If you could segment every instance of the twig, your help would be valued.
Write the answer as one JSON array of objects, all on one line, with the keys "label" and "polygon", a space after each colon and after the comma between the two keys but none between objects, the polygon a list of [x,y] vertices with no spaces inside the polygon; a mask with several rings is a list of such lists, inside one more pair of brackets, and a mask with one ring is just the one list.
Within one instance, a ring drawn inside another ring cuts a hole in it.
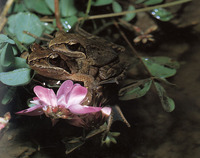
[{"label": "twig", "polygon": [[120,16],[132,13],[136,13],[141,12],[148,11],[158,8],[170,7],[171,6],[177,5],[188,2],[193,1],[191,0],[178,0],[180,1],[176,1],[172,2],[159,5],[149,7],[138,9],[131,11],[126,11],[117,13],[103,14],[99,15],[89,16],[87,18],[85,17],[81,17],[78,19],[79,21],[84,20],[82,19],[89,20],[103,18],[108,18],[113,17]]},{"label": "twig", "polygon": [[1,24],[0,25],[0,32],[1,32],[3,28],[7,21],[6,15],[7,15],[9,9],[12,5],[14,1],[15,0],[8,0],[6,3],[4,8],[0,16],[0,20]]},{"label": "twig", "polygon": [[59,30],[62,31],[63,29],[62,25],[60,21],[60,17],[59,4],[59,0],[54,0],[55,12],[56,24]]},{"label": "twig", "polygon": [[7,18],[6,17],[2,17],[1,19],[0,17],[0,23],[1,21],[0,26],[0,32],[1,32],[7,21]]},{"label": "twig", "polygon": [[142,59],[138,53],[129,41],[124,33],[125,32],[122,32],[117,22],[115,21],[114,20],[114,24],[119,31],[122,36],[128,44],[132,51],[134,55],[138,58],[145,68],[152,80],[154,79],[154,78],[150,72],[147,67],[144,63]]},{"label": "twig", "polygon": [[41,20],[39,21],[46,22],[53,22],[54,19],[50,18],[43,17],[39,19]]},{"label": "twig", "polygon": [[134,56],[135,54],[138,59],[139,57],[139,56],[137,52],[130,42],[129,41],[123,31],[122,32],[117,22],[115,20],[114,23],[115,26],[119,31],[122,36],[128,44],[134,54]]},{"label": "twig", "polygon": [[46,33],[43,33],[43,35],[48,37],[52,39],[55,37]]},{"label": "twig", "polygon": [[42,38],[44,37],[39,37],[29,32],[25,31],[22,32],[28,35],[33,37],[33,38],[45,41],[49,42],[50,40],[51,39]]},{"label": "twig", "polygon": [[83,18],[80,22],[80,24],[79,22],[80,26],[82,26],[85,20],[86,19],[87,19],[89,12],[90,12],[92,0],[88,0],[87,6],[85,14]]}]

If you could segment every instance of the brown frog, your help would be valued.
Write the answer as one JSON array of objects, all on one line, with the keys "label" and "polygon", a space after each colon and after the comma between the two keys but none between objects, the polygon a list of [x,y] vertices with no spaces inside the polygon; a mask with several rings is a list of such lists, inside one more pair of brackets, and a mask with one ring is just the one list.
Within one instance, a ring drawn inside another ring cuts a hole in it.
[{"label": "brown frog", "polygon": [[107,41],[99,37],[92,35],[88,33],[83,30],[79,30],[77,33],[73,33],[57,32],[54,39],[51,40],[48,48],[43,48],[37,44],[33,44],[31,48],[32,52],[28,57],[28,63],[32,69],[33,69],[40,75],[58,80],[65,80],[69,79],[75,81],[83,82],[84,86],[88,87],[91,94],[100,87],[101,83],[102,84],[117,82],[123,76],[127,66],[126,64],[119,61],[119,54],[125,51],[124,47],[115,44]]}]

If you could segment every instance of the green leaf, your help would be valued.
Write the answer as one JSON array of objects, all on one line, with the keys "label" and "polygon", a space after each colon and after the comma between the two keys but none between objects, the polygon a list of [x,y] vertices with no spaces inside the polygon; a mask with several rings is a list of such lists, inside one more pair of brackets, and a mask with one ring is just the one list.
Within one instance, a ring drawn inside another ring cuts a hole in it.
[{"label": "green leaf", "polygon": [[70,142],[65,142],[66,149],[65,153],[68,154],[75,150],[81,146],[85,143],[83,140],[79,139],[76,140],[76,138],[73,138],[75,139]]},{"label": "green leaf", "polygon": [[42,23],[44,27],[44,33],[49,34],[50,34],[54,31],[55,31],[56,28],[53,26],[53,24],[45,22],[43,23]]},{"label": "green leaf", "polygon": [[158,4],[163,2],[163,0],[149,0],[143,3],[146,5],[153,5]]},{"label": "green leaf", "polygon": [[130,85],[120,89],[119,92],[119,99],[122,100],[129,100],[141,97],[145,95],[149,90],[151,86],[152,82],[152,80],[150,79],[144,79],[146,80],[141,80],[134,83]]},{"label": "green leaf", "polygon": [[156,78],[158,81],[159,79],[159,81],[171,86],[176,86],[176,84],[170,82],[166,79],[164,78]]},{"label": "green leaf", "polygon": [[18,13],[19,12],[28,11],[28,10],[23,2],[17,2],[15,1],[12,8],[9,10],[9,14]]},{"label": "green leaf", "polygon": [[161,103],[165,111],[170,112],[172,112],[175,108],[175,104],[173,100],[174,99],[172,99],[169,97],[167,95],[165,90],[158,82],[154,82],[154,84],[158,93],[159,97],[161,101]]},{"label": "green leaf", "polygon": [[[128,13],[130,14],[126,14],[123,18],[125,21],[129,21],[133,19],[136,15],[136,13]],[[129,5],[128,10],[128,11],[132,11],[136,9],[135,8],[133,5]]]},{"label": "green leaf", "polygon": [[122,8],[120,4],[118,2],[114,1],[113,0],[112,7],[113,11],[116,13],[122,12]]},{"label": "green leaf", "polygon": [[144,63],[148,69],[151,74],[156,77],[161,78],[165,78],[173,76],[176,74],[176,70],[174,66],[173,68],[173,64],[176,65],[177,63],[178,62],[173,62],[170,58],[166,57],[151,57],[145,58],[143,57],[142,59]]},{"label": "green leaf", "polygon": [[8,19],[9,28],[8,26],[9,33],[10,32],[16,36],[18,40],[22,43],[29,44],[35,41],[35,38],[32,37],[22,32],[25,31],[29,32],[39,37],[42,35],[43,30],[43,26],[39,19],[35,14],[29,13],[28,12],[24,13],[20,12],[20,13],[13,15],[11,15]]},{"label": "green leaf", "polygon": [[104,143],[109,147],[111,143],[112,143],[116,144],[117,142],[115,137],[119,136],[121,134],[118,132],[108,132],[106,138],[105,136],[105,140],[101,140],[103,141],[100,143],[104,144]]},{"label": "green leaf", "polygon": [[14,71],[5,72],[1,72],[0,75],[0,81],[5,84],[11,86],[16,86],[25,85],[29,83],[31,79],[31,69],[27,68],[19,68],[21,69],[12,70]]},{"label": "green leaf", "polygon": [[155,61],[157,64],[164,65],[170,68],[178,69],[179,67],[179,63],[176,61],[171,59],[171,58],[163,56],[159,56],[155,57],[151,57],[151,59]]},{"label": "green leaf", "polygon": [[29,66],[26,62],[26,59],[19,57],[15,57],[14,60],[13,68],[17,69],[22,68],[29,68]]},{"label": "green leaf", "polygon": [[0,54],[1,52],[0,57],[0,62],[3,67],[7,67],[11,65],[14,61],[14,56],[13,52],[12,47],[11,45],[7,43],[2,49],[1,47]]},{"label": "green leaf", "polygon": [[45,1],[47,5],[53,13],[55,12],[54,1],[55,0],[45,0]]},{"label": "green leaf", "polygon": [[92,3],[93,6],[102,6],[112,4],[113,0],[93,0]]},{"label": "green leaf", "polygon": [[19,50],[21,53],[25,51],[28,51],[28,48],[27,48],[20,42],[19,41],[14,34],[9,31],[8,28],[9,27],[4,27],[4,30],[6,33],[7,34],[14,40],[16,45],[12,46],[13,47],[14,55],[17,55],[18,53],[19,52],[15,52]]},{"label": "green leaf", "polygon": [[3,98],[1,102],[4,106],[5,105],[12,101],[13,98],[16,93],[16,87],[8,87],[7,91],[4,92],[4,94]]},{"label": "green leaf", "polygon": [[0,73],[3,72],[3,68],[0,64]]},{"label": "green leaf", "polygon": [[23,0],[25,4],[28,9],[36,12],[40,14],[47,15],[52,15],[53,13],[49,8],[45,2],[44,0]]},{"label": "green leaf", "polygon": [[161,21],[166,21],[164,22],[171,20],[173,17],[173,15],[171,14],[172,13],[163,8],[158,8],[156,9],[155,9],[152,11],[151,12],[152,15],[157,19]]},{"label": "green leaf", "polygon": [[11,39],[6,36],[7,35],[1,34],[0,35],[0,44],[4,43],[15,44],[15,42]]},{"label": "green leaf", "polygon": [[140,4],[144,2],[146,0],[136,0],[135,3],[136,4]]},{"label": "green leaf", "polygon": [[78,11],[75,6],[74,4],[74,0],[60,0],[60,6],[61,16],[63,17],[67,17],[75,15]]},{"label": "green leaf", "polygon": [[13,45],[12,48],[14,56],[18,55],[18,51],[16,45]]}]

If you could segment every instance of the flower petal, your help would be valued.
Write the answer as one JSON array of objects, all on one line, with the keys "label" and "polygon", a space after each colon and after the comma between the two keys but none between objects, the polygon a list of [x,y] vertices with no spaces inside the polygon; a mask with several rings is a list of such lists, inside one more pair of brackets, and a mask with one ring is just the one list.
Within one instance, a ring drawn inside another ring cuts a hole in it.
[{"label": "flower petal", "polygon": [[101,110],[104,115],[109,116],[110,116],[112,109],[109,107],[103,107]]},{"label": "flower petal", "polygon": [[36,105],[34,106],[29,108],[18,112],[16,114],[26,115],[33,116],[42,115],[44,113],[42,109],[43,106],[41,105]]},{"label": "flower petal", "polygon": [[73,86],[73,82],[70,80],[65,80],[67,81],[63,82],[59,89],[58,88],[57,95],[58,105],[62,106],[67,107],[66,96],[68,96],[69,92],[72,90]]},{"label": "flower petal", "polygon": [[66,81],[62,83],[62,84],[58,90],[57,92],[57,96],[58,98],[64,94],[65,95],[66,95],[70,92],[73,87],[73,82],[70,80],[66,80]]},{"label": "flower petal", "polygon": [[97,112],[101,110],[103,108],[99,107],[95,107],[87,106],[83,106],[79,104],[75,104],[68,107],[68,109],[69,109],[71,113],[79,115],[90,113]]},{"label": "flower petal", "polygon": [[34,97],[32,101],[29,102],[36,105],[42,105],[42,104],[38,97]]},{"label": "flower petal", "polygon": [[87,88],[83,87],[79,85],[75,85],[69,94],[69,96],[66,96],[67,105],[66,109],[67,108],[72,105],[80,104],[86,96],[87,94]]},{"label": "flower petal", "polygon": [[34,91],[38,98],[43,102],[48,105],[53,106],[57,106],[57,98],[53,90],[51,89],[45,88],[41,86],[35,86],[34,89]]}]

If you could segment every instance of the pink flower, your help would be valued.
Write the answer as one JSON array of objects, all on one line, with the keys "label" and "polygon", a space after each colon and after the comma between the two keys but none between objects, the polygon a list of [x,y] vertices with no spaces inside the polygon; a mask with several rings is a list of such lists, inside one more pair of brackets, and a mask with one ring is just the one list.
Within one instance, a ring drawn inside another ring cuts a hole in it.
[{"label": "pink flower", "polygon": [[85,101],[87,93],[87,88],[84,87],[79,84],[73,84],[72,80],[67,80],[61,85],[57,92],[57,94],[55,94],[53,90],[39,86],[34,87],[34,91],[37,97],[33,98],[33,101],[30,102],[36,105],[30,108],[17,112],[17,114],[20,114],[32,116],[40,115],[44,113],[53,120],[60,118],[67,119],[70,121],[71,119],[71,124],[78,126],[83,126],[81,122],[82,118],[87,119],[92,118],[90,117],[96,114],[94,113],[101,113],[102,117],[106,116],[106,118],[110,115],[111,111],[111,108],[107,107],[95,107],[83,105],[81,104]]}]

